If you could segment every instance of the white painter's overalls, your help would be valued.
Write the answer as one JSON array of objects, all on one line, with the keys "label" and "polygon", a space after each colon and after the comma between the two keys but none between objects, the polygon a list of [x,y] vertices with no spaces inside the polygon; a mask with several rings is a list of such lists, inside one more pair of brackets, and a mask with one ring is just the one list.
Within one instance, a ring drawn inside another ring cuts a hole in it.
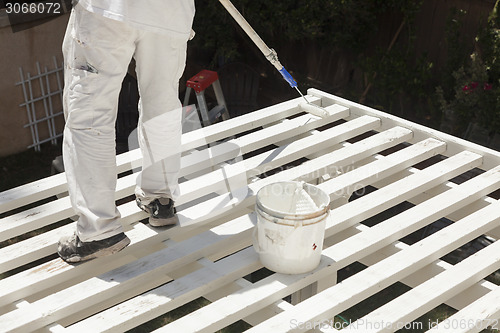
[{"label": "white painter's overalls", "polygon": [[119,93],[131,59],[135,59],[140,98],[139,109],[138,138],[143,156],[143,169],[137,180],[136,195],[145,203],[160,197],[178,198],[179,190],[177,180],[180,166],[181,126],[182,110],[178,94],[179,80],[184,70],[186,57],[186,44],[190,34],[194,13],[194,0],[81,0],[72,10],[63,44],[65,68],[64,108],[66,120],[64,132],[63,151],[64,162],[71,202],[79,217],[77,224],[77,234],[82,241],[102,240],[122,232],[119,213],[115,204],[116,171],[115,142],[115,126]]}]

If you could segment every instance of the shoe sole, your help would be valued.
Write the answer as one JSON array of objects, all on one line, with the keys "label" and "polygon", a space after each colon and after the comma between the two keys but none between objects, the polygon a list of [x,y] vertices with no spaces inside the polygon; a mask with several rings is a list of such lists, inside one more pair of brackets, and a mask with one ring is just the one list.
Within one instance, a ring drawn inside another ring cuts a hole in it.
[{"label": "shoe sole", "polygon": [[178,220],[177,214],[172,217],[168,218],[159,218],[149,217],[149,224],[154,227],[158,227],[169,226],[177,224]]},{"label": "shoe sole", "polygon": [[82,257],[78,255],[72,256],[68,258],[63,258],[66,262],[73,263],[75,263],[85,261],[96,258],[101,257],[107,256],[118,252],[120,251],[129,245],[131,241],[128,237],[125,237],[125,238],[111,246],[107,248],[102,249],[86,256]]}]

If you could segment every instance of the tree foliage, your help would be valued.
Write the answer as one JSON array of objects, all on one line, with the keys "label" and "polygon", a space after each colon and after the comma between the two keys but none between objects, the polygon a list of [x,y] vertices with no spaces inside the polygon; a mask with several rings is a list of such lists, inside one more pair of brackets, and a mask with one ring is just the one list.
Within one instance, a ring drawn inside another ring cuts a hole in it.
[{"label": "tree foliage", "polygon": [[[406,17],[414,14],[421,1],[403,0],[292,0],[275,1],[253,0],[234,0],[233,3],[259,35],[270,45],[285,41],[293,41],[310,40],[355,52],[362,52],[367,43],[378,30],[378,14],[388,11],[398,11]],[[196,0],[197,11],[194,28],[198,33],[194,43],[199,46],[212,51],[215,57],[222,56],[228,58],[234,58],[238,56],[238,27],[222,5],[218,1]]]},{"label": "tree foliage", "polygon": [[479,30],[476,40],[475,49],[467,61],[452,72],[454,83],[452,87],[438,87],[437,91],[442,111],[453,111],[458,118],[457,131],[464,131],[469,123],[476,123],[480,125],[491,133],[497,132],[500,127],[500,17],[499,12],[500,0],[497,0],[496,4],[483,28]]}]

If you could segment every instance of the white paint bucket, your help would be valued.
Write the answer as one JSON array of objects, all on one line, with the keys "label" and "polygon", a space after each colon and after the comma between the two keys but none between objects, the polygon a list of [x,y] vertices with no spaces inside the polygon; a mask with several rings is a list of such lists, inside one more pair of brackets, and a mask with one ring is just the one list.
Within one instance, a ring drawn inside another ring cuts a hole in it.
[{"label": "white paint bucket", "polygon": [[255,208],[257,216],[257,224],[254,231],[253,244],[263,265],[267,268],[278,273],[293,274],[305,273],[314,269],[319,265],[324,237],[326,220],[329,215],[329,196],[317,187],[303,182],[279,182],[267,185],[260,189],[257,194]]}]

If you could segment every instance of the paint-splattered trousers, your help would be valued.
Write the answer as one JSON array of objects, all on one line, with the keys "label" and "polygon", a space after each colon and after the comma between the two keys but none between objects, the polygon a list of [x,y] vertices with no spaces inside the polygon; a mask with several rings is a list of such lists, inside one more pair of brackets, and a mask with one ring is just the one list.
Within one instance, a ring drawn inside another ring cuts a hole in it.
[{"label": "paint-splattered trousers", "polygon": [[178,85],[185,66],[187,41],[173,35],[154,33],[134,28],[123,22],[109,19],[87,11],[76,4],[71,14],[63,44],[65,71],[64,108],[66,123],[64,131],[63,152],[64,163],[72,205],[79,217],[77,224],[77,233],[82,241],[98,240],[110,237],[122,232],[119,213],[115,203],[116,174],[115,129],[119,93],[131,59],[135,59],[140,98],[139,107],[138,138],[143,158],[143,170],[137,178],[136,195],[145,203],[160,197],[178,198],[179,190],[177,181],[180,165],[181,127],[182,110],[178,94]]}]

